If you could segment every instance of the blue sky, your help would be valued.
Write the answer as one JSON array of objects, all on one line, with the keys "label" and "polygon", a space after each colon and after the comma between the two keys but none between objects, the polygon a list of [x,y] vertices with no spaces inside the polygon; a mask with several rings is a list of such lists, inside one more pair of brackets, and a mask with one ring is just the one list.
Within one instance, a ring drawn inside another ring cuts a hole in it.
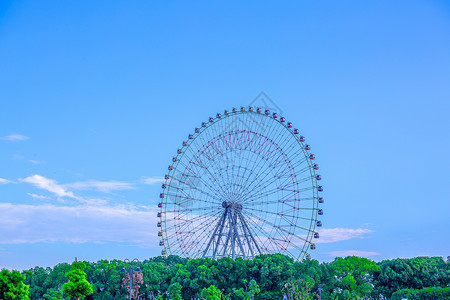
[{"label": "blue sky", "polygon": [[19,269],[73,261],[74,257],[92,261],[104,258],[145,258],[160,254],[155,224],[160,180],[182,140],[207,118],[226,109],[251,103],[263,90],[283,115],[300,129],[308,139],[320,165],[325,199],[321,240],[311,257],[327,262],[335,256],[356,254],[376,260],[424,255],[448,256],[450,248],[450,226],[448,192],[450,161],[450,6],[447,1],[320,1],[245,2],[231,1],[160,2],[154,1],[1,1],[0,13],[0,267]]}]

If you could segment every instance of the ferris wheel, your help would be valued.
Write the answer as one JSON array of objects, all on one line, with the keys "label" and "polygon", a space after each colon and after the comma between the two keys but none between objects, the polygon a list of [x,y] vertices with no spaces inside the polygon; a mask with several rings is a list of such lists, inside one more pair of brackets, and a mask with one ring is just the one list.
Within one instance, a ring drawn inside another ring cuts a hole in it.
[{"label": "ferris wheel", "polygon": [[273,112],[259,108],[243,107],[239,109],[225,110],[223,114],[218,113],[194,130],[181,145],[168,168],[160,197],[157,228],[160,239],[159,245],[163,247],[162,255],[178,255],[190,258],[218,258],[225,257],[251,259],[260,254],[282,253],[295,259],[310,258],[306,251],[316,248],[314,240],[320,237],[316,229],[322,225],[317,215],[323,215],[323,210],[318,206],[325,201],[320,195],[324,188],[318,183],[322,177],[315,172],[320,168],[315,162],[315,155],[309,152],[311,148],[298,130],[294,128],[291,122]]}]

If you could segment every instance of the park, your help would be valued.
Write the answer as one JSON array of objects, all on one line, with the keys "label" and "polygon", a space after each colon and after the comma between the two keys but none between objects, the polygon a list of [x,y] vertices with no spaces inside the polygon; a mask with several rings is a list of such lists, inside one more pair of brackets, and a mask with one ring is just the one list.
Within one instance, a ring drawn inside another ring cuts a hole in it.
[{"label": "park", "polygon": [[[377,263],[368,259],[355,257],[338,258],[330,263],[320,263],[314,259],[297,262],[283,254],[257,256],[254,260],[234,259],[226,257],[215,260],[209,258],[191,259],[182,258],[178,256],[156,257],[142,261],[101,260],[96,262],[74,262],[74,264],[59,264],[52,268],[37,267],[15,274],[15,278],[20,277],[23,282],[15,292],[18,297],[5,299],[26,299],[25,294],[31,299],[71,299],[71,296],[78,299],[128,299],[129,295],[134,299],[216,300],[220,299],[239,300],[261,299],[268,300],[275,299],[304,300],[321,299],[387,299],[400,300],[405,298],[412,299],[448,299],[450,294],[449,284],[450,258],[445,261],[440,257],[418,257],[410,259],[397,259],[381,261]],[[82,271],[75,281],[79,283],[76,290],[72,290],[66,283],[71,277],[71,272],[77,268]],[[129,289],[129,273],[131,275],[133,287]],[[3,285],[6,278],[3,270],[1,275]],[[0,292],[5,288],[2,284]]]},{"label": "park", "polygon": [[253,1],[192,1],[0,0],[0,228],[0,300],[434,300],[450,300],[450,203],[447,196],[450,165],[450,88],[450,8],[447,0],[352,1]]}]

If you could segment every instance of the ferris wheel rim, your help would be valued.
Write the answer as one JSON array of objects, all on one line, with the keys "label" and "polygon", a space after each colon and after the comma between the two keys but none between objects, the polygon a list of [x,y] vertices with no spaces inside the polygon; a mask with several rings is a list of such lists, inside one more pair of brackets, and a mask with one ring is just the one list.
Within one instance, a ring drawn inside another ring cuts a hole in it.
[{"label": "ferris wheel rim", "polygon": [[[311,209],[311,216],[306,220],[310,220],[310,225],[308,229],[302,228],[307,231],[307,235],[304,239],[305,242],[296,259],[307,254],[305,248],[311,247],[311,249],[315,248],[315,244],[311,242],[313,235],[318,234],[316,231],[317,224],[319,227],[318,218],[318,194],[322,187],[318,185],[315,169],[312,162],[314,155],[309,153],[309,145],[304,144],[305,138],[299,135],[298,129],[293,128],[291,123],[285,121],[283,117],[278,118],[276,113],[269,115],[267,109],[264,113],[241,108],[241,110],[237,110],[232,113],[225,111],[224,115],[217,114],[215,118],[210,117],[208,122],[202,122],[202,126],[194,130],[194,134],[189,134],[187,141],[183,141],[181,149],[178,150],[176,156],[173,157],[173,163],[169,167],[169,172],[165,177],[166,181],[163,185],[170,185],[174,178],[173,176],[183,159],[186,152],[182,149],[189,149],[197,139],[217,122],[222,122],[228,118],[245,114],[254,114],[265,117],[269,120],[276,122],[275,124],[284,126],[284,130],[290,133],[290,137],[295,139],[301,150],[303,155],[306,159],[307,167],[311,176],[311,185],[313,192],[313,197],[310,199],[314,205]],[[162,241],[164,248],[163,253],[168,251],[172,255],[171,243],[169,242],[167,222],[167,201],[162,199],[163,207],[161,207],[161,211],[164,216],[158,226],[163,232]],[[160,195],[164,195],[165,189]]]}]

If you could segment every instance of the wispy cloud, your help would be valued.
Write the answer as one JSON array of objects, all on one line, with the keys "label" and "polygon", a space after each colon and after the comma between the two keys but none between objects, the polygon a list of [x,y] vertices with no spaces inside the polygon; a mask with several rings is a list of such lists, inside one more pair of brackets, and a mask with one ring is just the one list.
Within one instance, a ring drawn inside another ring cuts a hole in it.
[{"label": "wispy cloud", "polygon": [[19,179],[19,181],[28,183],[32,184],[38,188],[46,190],[52,193],[61,198],[63,197],[67,197],[79,200],[80,198],[76,197],[73,193],[63,186],[58,184],[56,180],[46,178],[40,175],[33,175],[23,179]]},{"label": "wispy cloud", "polygon": [[127,182],[117,181],[103,181],[89,180],[91,181],[77,182],[64,185],[67,188],[78,190],[94,190],[107,193],[112,191],[136,189],[136,187],[132,184]]},{"label": "wispy cloud", "polygon": [[35,164],[39,164],[43,163],[43,162],[35,160],[28,160],[28,162]]},{"label": "wispy cloud", "polygon": [[366,235],[374,231],[362,228],[353,229],[346,228],[333,228],[329,229],[323,229],[319,230],[320,239],[315,240],[315,243],[331,243],[343,241],[358,238],[362,239]]},{"label": "wispy cloud", "polygon": [[39,199],[49,199],[51,198],[41,195],[39,195],[31,193],[27,193],[27,195],[31,196],[32,198]]},{"label": "wispy cloud", "polygon": [[12,183],[12,181],[6,180],[8,179],[0,178],[0,184],[5,184]]},{"label": "wispy cloud", "polygon": [[12,135],[5,136],[0,138],[0,139],[12,142],[24,141],[29,139],[28,137],[20,134],[10,134]]},{"label": "wispy cloud", "polygon": [[162,177],[154,177],[148,178],[150,177],[145,177],[142,179],[144,184],[151,185],[152,185],[164,182],[166,180]]},{"label": "wispy cloud", "polygon": [[345,257],[349,256],[368,257],[373,256],[380,255],[380,253],[370,251],[350,250],[344,250],[342,251],[338,251],[328,252],[327,254],[332,257]]},{"label": "wispy cloud", "polygon": [[156,246],[158,240],[156,226],[157,219],[156,214],[156,209],[144,206],[138,207],[97,205],[59,206],[49,204],[35,205],[17,205],[9,203],[0,203],[0,244],[15,244],[45,242],[59,242],[78,243],[93,242],[97,243],[108,242],[119,242],[135,244],[148,247]]}]

